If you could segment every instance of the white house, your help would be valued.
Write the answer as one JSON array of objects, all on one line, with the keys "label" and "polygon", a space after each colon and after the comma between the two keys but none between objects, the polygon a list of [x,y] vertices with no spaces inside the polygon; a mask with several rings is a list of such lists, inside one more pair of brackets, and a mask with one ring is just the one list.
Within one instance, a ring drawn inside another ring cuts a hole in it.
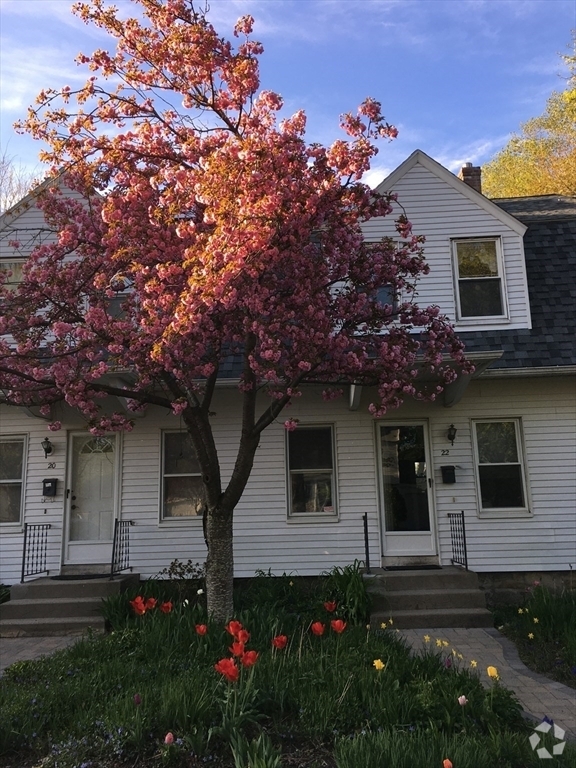
[{"label": "white house", "polygon": [[[235,575],[252,576],[256,569],[311,575],[365,558],[364,518],[371,565],[449,564],[453,555],[448,514],[464,512],[469,568],[479,572],[568,571],[576,566],[576,413],[574,329],[576,234],[576,199],[554,196],[492,201],[418,150],[381,184],[379,190],[395,192],[416,233],[425,234],[430,274],[420,279],[418,303],[439,305],[452,319],[476,366],[474,375],[457,380],[435,403],[409,402],[377,422],[367,412],[370,393],[352,385],[344,398],[326,404],[312,386],[290,407],[290,415],[301,422],[297,430],[287,433],[281,421],[264,431],[250,481],[235,514]],[[0,582],[11,585],[21,579],[24,526],[49,525],[32,536],[52,576],[71,566],[96,572],[111,561],[114,520],[129,522],[129,564],[144,577],[153,576],[175,559],[204,562],[206,551],[195,491],[201,478],[178,418],[152,406],[129,433],[93,438],[72,410],[60,407],[61,432],[48,433],[45,420],[31,409],[0,405]],[[232,472],[240,426],[233,367],[221,381],[213,406],[215,431],[224,478]],[[0,228],[37,232],[43,225],[32,196],[0,219]],[[392,216],[367,222],[364,233],[369,241],[395,234]],[[19,272],[5,237],[1,239],[0,268]],[[463,174],[474,175],[477,169],[465,168]],[[42,442],[50,438],[46,455]]]}]

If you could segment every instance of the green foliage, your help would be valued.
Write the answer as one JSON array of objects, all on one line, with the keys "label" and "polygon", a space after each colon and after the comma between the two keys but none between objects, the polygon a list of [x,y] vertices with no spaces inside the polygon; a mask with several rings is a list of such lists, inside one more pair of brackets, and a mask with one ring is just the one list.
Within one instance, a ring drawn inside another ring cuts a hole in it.
[{"label": "green foliage", "polygon": [[6,585],[2,584],[0,584],[0,604],[7,602],[10,598],[10,587]]},{"label": "green foliage", "polygon": [[576,590],[565,590],[554,592],[540,585],[536,585],[530,592],[520,606],[501,608],[496,612],[496,622],[507,636],[514,641],[522,659],[530,668],[545,674],[576,689]]},{"label": "green foliage", "polygon": [[[347,602],[360,574],[359,563],[347,569],[336,569],[316,586],[285,575],[278,578],[260,573],[237,600],[243,611],[238,617],[250,634],[246,647],[260,654],[254,667],[242,668],[238,682],[229,682],[213,668],[216,662],[230,657],[231,635],[221,626],[208,622],[204,605],[182,602],[165,614],[156,607],[137,617],[133,612],[123,628],[103,637],[91,636],[50,657],[32,662],[21,662],[8,669],[0,687],[0,754],[30,750],[44,758],[43,768],[76,768],[83,763],[185,766],[208,763],[239,768],[276,768],[281,764],[279,744],[321,745],[328,754],[335,745],[337,766],[424,766],[421,755],[449,757],[457,768],[487,766],[484,753],[479,756],[479,744],[484,744],[495,768],[531,766],[527,727],[515,697],[497,682],[484,689],[477,674],[459,667],[457,658],[442,646],[413,657],[393,629],[375,630],[350,622],[341,635],[330,629],[330,619],[335,613],[322,606],[323,597],[335,598],[345,606],[357,606],[359,602]],[[319,637],[310,631],[310,617],[325,624],[325,633]],[[279,634],[287,635],[286,647],[274,647],[271,640]],[[140,592],[159,589],[166,581],[144,583]],[[514,763],[513,755],[527,755],[525,763]],[[197,625],[207,625],[206,634],[197,634]],[[457,699],[464,694],[469,702],[462,707]],[[278,595],[286,595],[287,611]],[[304,607],[304,592],[311,602]]]},{"label": "green foliage", "polygon": [[353,564],[341,568],[335,567],[323,576],[327,577],[324,587],[326,600],[336,601],[338,605],[338,615],[350,622],[356,624],[364,624],[369,620],[371,604],[370,598],[367,592],[362,574],[362,562],[356,559]]},{"label": "green foliage", "polygon": [[563,92],[553,92],[548,100],[545,113],[522,124],[520,133],[513,135],[509,142],[483,169],[483,191],[490,197],[507,197],[550,194],[576,195],[576,56],[562,57],[570,70],[566,88]]}]

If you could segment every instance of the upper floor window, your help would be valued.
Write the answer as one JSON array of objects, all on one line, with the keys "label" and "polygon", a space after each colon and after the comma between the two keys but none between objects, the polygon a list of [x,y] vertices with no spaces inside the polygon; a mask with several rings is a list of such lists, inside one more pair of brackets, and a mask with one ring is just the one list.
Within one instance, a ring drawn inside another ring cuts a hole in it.
[{"label": "upper floor window", "polygon": [[507,317],[506,309],[500,239],[496,238],[453,240],[453,251],[457,289],[457,313],[459,319],[471,319],[491,317]]},{"label": "upper floor window", "polygon": [[475,421],[474,426],[477,472],[480,501],[480,510],[486,512],[497,511],[528,512],[527,494],[519,419]]},{"label": "upper floor window", "polygon": [[22,436],[0,437],[0,523],[19,524],[22,519],[24,472],[25,464],[25,452],[26,438]]},{"label": "upper floor window", "polygon": [[12,260],[2,259],[0,262],[0,272],[7,274],[7,278],[4,282],[4,287],[10,290],[15,290],[18,285],[23,281],[22,269],[24,264],[24,260]]},{"label": "upper floor window", "polygon": [[189,434],[185,431],[163,432],[162,489],[162,519],[187,518],[201,516],[205,502],[205,495],[200,466]]},{"label": "upper floor window", "polygon": [[331,426],[300,426],[295,430],[288,433],[289,508],[291,515],[336,515],[335,499],[335,487],[333,431]]}]

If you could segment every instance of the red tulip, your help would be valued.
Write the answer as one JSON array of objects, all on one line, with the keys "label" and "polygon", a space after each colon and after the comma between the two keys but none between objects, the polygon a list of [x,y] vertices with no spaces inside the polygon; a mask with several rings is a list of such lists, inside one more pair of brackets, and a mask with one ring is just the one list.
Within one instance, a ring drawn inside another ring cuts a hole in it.
[{"label": "red tulip", "polygon": [[333,612],[336,610],[337,604],[335,601],[326,601],[328,602],[324,602],[324,606],[327,611],[329,612]]},{"label": "red tulip", "polygon": [[165,737],[164,742],[166,745],[170,745],[174,743],[174,736],[172,732],[168,732]]},{"label": "red tulip", "polygon": [[272,639],[272,646],[278,649],[283,649],[286,647],[288,640],[287,636],[283,635],[279,635]]},{"label": "red tulip", "polygon": [[129,601],[134,611],[138,615],[144,615],[147,609],[144,599],[140,596],[137,596],[133,601]]},{"label": "red tulip", "polygon": [[207,625],[203,624],[196,624],[195,627],[196,633],[201,636],[206,635],[208,630]]},{"label": "red tulip", "polygon": [[443,768],[453,768],[453,764],[451,760],[448,759],[444,759],[443,762]]},{"label": "red tulip", "polygon": [[244,650],[245,646],[244,643],[238,641],[234,641],[232,645],[229,649],[231,653],[235,656],[241,656],[244,654]]},{"label": "red tulip", "polygon": [[238,631],[235,636],[236,640],[237,640],[242,643],[247,643],[250,638],[250,632],[243,628],[239,630]]},{"label": "red tulip", "polygon": [[339,634],[341,634],[346,628],[347,624],[343,620],[337,619],[339,620],[332,620],[331,623],[331,627],[333,631]]},{"label": "red tulip", "polygon": [[145,606],[147,610],[150,610],[156,607],[157,602],[157,598],[150,597],[146,599],[146,601]]},{"label": "red tulip", "polygon": [[234,659],[221,659],[218,663],[214,665],[215,670],[224,676],[228,681],[233,682],[237,681],[239,676],[239,669],[236,665]]},{"label": "red tulip", "polygon": [[168,601],[167,601],[160,604],[159,609],[162,612],[166,614],[171,612],[173,607],[173,606],[172,602]]},{"label": "red tulip", "polygon": [[318,621],[314,622],[311,626],[311,630],[315,635],[319,636],[323,635],[323,634],[325,630],[325,625]]},{"label": "red tulip", "polygon": [[243,629],[242,624],[238,621],[232,620],[225,626],[226,631],[234,637],[237,638],[238,633]]},{"label": "red tulip", "polygon": [[247,667],[253,666],[256,662],[259,656],[258,652],[254,650],[251,650],[244,653],[241,658],[241,661],[244,666]]}]

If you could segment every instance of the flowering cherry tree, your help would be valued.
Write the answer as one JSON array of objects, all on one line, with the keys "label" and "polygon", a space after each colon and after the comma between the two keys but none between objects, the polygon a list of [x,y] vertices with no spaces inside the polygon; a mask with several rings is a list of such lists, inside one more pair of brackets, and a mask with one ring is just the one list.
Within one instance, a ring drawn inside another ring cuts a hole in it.
[{"label": "flowering cherry tree", "polygon": [[[373,387],[372,415],[380,416],[407,397],[433,397],[468,364],[452,328],[436,307],[419,308],[413,300],[416,279],[426,271],[421,238],[413,235],[407,218],[397,220],[398,240],[364,243],[360,223],[391,212],[392,196],[376,196],[361,180],[377,151],[375,139],[395,137],[397,130],[383,119],[379,102],[367,98],[356,113],[341,116],[345,138],[328,147],[305,142],[305,113],[278,120],[282,97],[259,87],[258,59],[263,47],[251,37],[253,20],[247,15],[236,23],[234,44],[219,36],[205,15],[188,0],[133,0],[139,14],[127,19],[99,0],[74,5],[76,15],[108,32],[118,43],[114,54],[102,50],[78,57],[92,72],[84,88],[43,91],[20,128],[46,144],[41,158],[75,195],[61,193],[58,185],[49,186],[39,202],[46,220],[57,233],[56,242],[37,246],[27,260],[19,288],[0,288],[0,402],[40,406],[44,415],[61,399],[84,415],[93,434],[132,429],[134,414],[148,405],[166,406],[179,416],[189,433],[201,467],[205,494],[204,527],[207,546],[207,594],[210,613],[222,621],[232,615],[233,513],[250,475],[261,434],[308,383],[322,384],[327,399],[337,396],[342,386],[351,383]],[[238,396],[243,421],[233,472],[223,481],[211,424],[211,406],[221,367],[232,358],[242,362]],[[379,287],[403,297],[403,303],[378,301]],[[428,391],[417,382],[420,372],[435,382]],[[110,413],[110,395],[126,406]],[[21,244],[12,242],[16,257]]]}]

